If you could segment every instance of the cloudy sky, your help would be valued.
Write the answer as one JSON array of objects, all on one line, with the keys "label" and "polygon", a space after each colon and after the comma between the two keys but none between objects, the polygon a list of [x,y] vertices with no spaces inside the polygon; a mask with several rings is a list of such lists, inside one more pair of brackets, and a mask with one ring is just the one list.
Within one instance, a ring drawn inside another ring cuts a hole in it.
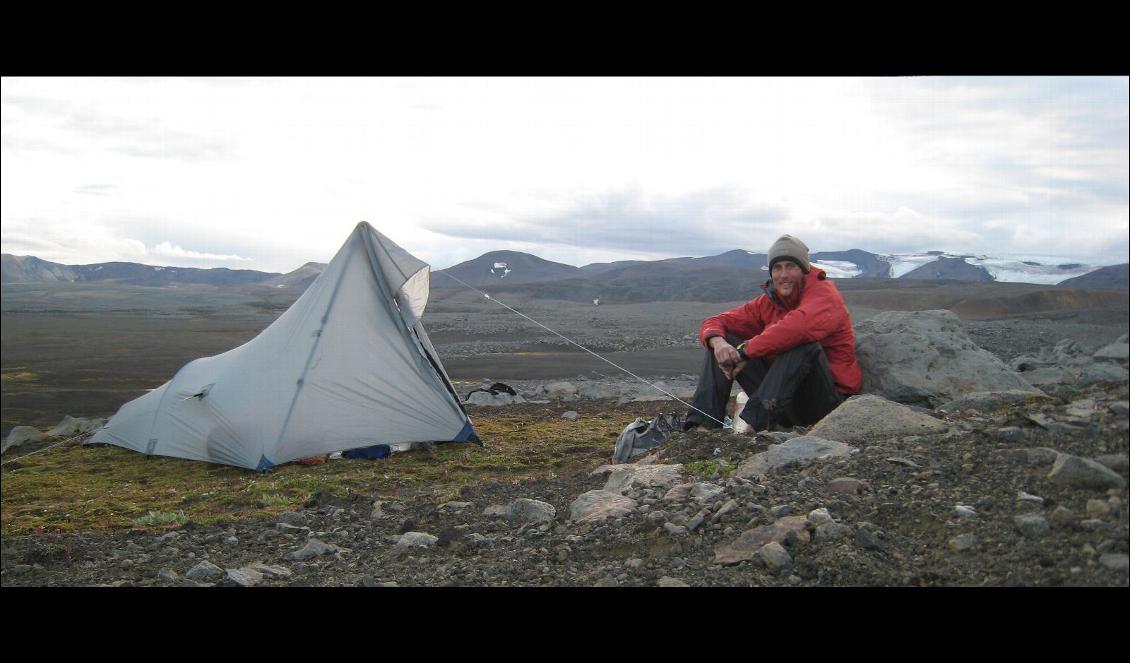
[{"label": "cloudy sky", "polygon": [[124,260],[146,264],[290,271],[309,261],[328,262],[358,221],[365,220],[438,270],[498,248],[518,250],[578,266],[601,261],[711,255],[736,248],[762,252],[784,231],[802,237],[814,251],[860,248],[879,253],[943,250],[978,254],[1062,257],[1097,265],[1127,262],[1129,233],[1128,78],[232,78],[8,78],[2,78],[2,179],[0,243],[4,252],[71,264]]}]

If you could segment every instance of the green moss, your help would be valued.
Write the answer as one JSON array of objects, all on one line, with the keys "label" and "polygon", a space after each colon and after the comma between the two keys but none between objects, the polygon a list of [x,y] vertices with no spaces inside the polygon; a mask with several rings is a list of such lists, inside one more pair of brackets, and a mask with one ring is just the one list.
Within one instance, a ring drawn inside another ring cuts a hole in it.
[{"label": "green moss", "polygon": [[147,456],[113,446],[60,446],[3,468],[0,505],[0,532],[5,536],[52,532],[75,532],[120,529],[138,526],[173,527],[188,521],[207,524],[280,513],[308,501],[319,492],[342,496],[353,494],[444,501],[457,498],[463,486],[489,481],[548,476],[571,468],[590,469],[608,460],[616,434],[636,415],[623,412],[585,418],[578,423],[560,419],[559,412],[530,408],[520,412],[473,414],[475,428],[487,446],[468,444],[438,445],[434,450],[399,453],[381,461],[337,460],[320,465],[281,464],[266,475],[239,468],[173,458]]}]

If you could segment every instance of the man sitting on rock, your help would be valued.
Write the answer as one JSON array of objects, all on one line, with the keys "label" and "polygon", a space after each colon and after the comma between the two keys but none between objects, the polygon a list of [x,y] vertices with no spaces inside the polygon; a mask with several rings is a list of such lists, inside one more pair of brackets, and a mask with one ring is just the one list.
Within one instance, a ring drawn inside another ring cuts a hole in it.
[{"label": "man sitting on rock", "polygon": [[811,267],[807,245],[790,235],[784,235],[771,246],[768,256],[771,279],[761,286],[765,293],[743,305],[702,321],[699,339],[708,350],[693,401],[694,408],[685,419],[684,431],[698,426],[720,428],[734,379],[750,398],[740,416],[757,432],[775,426],[813,425],[840,404],[846,396],[859,393],[862,386],[862,374],[856,359],[852,322],[842,296],[823,270]]}]

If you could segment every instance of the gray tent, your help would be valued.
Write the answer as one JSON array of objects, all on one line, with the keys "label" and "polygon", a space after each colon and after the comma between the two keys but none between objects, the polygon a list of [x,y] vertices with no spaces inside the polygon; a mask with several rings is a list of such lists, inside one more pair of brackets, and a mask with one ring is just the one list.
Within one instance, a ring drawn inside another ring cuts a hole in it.
[{"label": "gray tent", "polygon": [[316,455],[382,444],[399,451],[414,442],[479,441],[420,321],[429,293],[429,267],[362,221],[322,273],[287,311],[251,341],[220,355],[195,360],[182,367],[168,383],[128,403],[86,444],[109,443],[149,454],[178,457],[259,469]]}]

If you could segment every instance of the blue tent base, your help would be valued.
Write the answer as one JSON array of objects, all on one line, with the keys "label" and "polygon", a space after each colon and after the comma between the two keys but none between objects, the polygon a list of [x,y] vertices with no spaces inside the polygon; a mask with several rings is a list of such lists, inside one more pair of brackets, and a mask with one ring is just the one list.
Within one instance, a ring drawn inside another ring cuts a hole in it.
[{"label": "blue tent base", "polygon": [[[342,452],[342,458],[376,460],[388,458],[391,454],[391,447],[385,443],[372,446],[352,449]],[[484,446],[475,432],[469,420],[453,440],[435,443],[442,444],[464,442],[472,442]]]}]

